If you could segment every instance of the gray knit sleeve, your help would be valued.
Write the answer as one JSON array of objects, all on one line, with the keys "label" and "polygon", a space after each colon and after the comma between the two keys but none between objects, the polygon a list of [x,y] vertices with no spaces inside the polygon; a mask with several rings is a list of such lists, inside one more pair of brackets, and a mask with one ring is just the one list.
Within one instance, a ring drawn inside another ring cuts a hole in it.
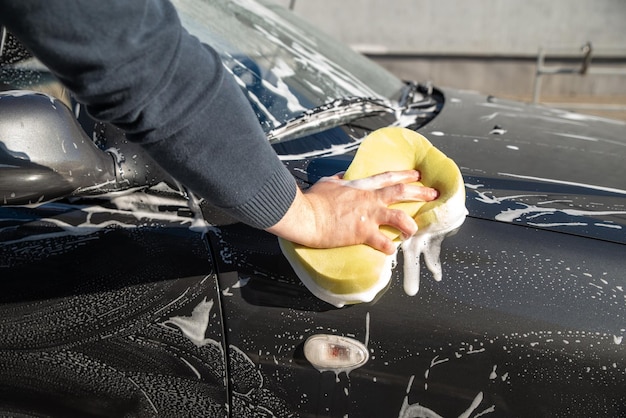
[{"label": "gray knit sleeve", "polygon": [[53,0],[24,0],[16,1],[0,0],[0,19],[74,94],[95,118],[112,123],[124,130],[130,140],[141,142],[154,159],[182,183],[208,201],[246,223],[259,228],[267,228],[280,220],[291,204],[296,194],[295,181],[271,148],[250,105],[233,78],[224,68],[216,52],[193,37],[184,30],[172,5],[166,0],[110,0],[105,2]]}]

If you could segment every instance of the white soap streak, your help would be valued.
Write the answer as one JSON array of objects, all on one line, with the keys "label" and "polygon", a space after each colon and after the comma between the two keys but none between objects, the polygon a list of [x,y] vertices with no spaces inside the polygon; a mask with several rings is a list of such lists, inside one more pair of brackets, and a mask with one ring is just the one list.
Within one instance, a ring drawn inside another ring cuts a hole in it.
[{"label": "white soap streak", "polygon": [[151,399],[145,391],[131,378],[127,376],[126,378],[141,392],[148,402],[155,413],[158,415],[159,413],[155,405]]},{"label": "white soap streak", "polygon": [[472,413],[476,410],[482,401],[483,399],[483,392],[479,392],[475,398],[474,399],[470,406],[464,413],[459,416],[459,418],[469,418]]},{"label": "white soap streak", "polygon": [[[516,203],[524,207],[515,209],[507,208],[495,216],[495,220],[507,222],[519,221],[523,219],[528,220],[540,217],[561,214],[578,217],[589,217],[620,215],[626,214],[626,210],[588,210],[546,207],[546,205],[558,203],[570,203],[573,201],[561,199],[561,200],[540,201],[533,205],[527,204],[517,201]],[[505,201],[512,200],[517,200],[523,198],[537,198],[546,197],[546,195],[533,194],[504,196],[498,197],[489,194],[492,192],[481,192],[476,190],[482,185],[465,185],[469,188],[475,190],[476,195],[475,200],[487,204],[500,204]],[[498,173],[501,175],[558,184],[564,184],[621,194],[626,194],[626,190],[616,189],[593,185],[549,179],[505,173]],[[570,222],[528,222],[528,225],[538,227],[568,227],[585,226],[590,225],[586,222],[574,221]],[[594,223],[593,226],[616,229],[622,229],[622,226],[610,223]]]},{"label": "white soap streak", "polygon": [[[47,233],[27,236],[16,240],[2,242],[2,246],[16,243],[56,238],[66,236],[86,236],[110,227],[118,227],[126,229],[134,229],[140,227],[132,221],[124,222],[120,220],[108,220],[97,223],[92,221],[94,215],[98,214],[115,215],[120,215],[133,218],[139,221],[161,221],[183,225],[188,225],[190,230],[204,233],[212,227],[204,220],[198,204],[193,197],[186,199],[179,197],[166,197],[140,192],[136,189],[108,193],[93,197],[94,199],[105,200],[113,204],[116,209],[96,205],[90,206],[73,206],[85,214],[84,222],[77,224],[71,224],[56,218],[41,218],[40,221],[54,225],[63,230]],[[161,211],[159,207],[177,207],[190,209],[194,217],[181,216],[171,211]],[[41,205],[30,205],[27,207],[36,207]],[[45,203],[49,205],[54,203]]]},{"label": "white soap streak", "polygon": [[265,105],[264,102],[249,89],[247,89],[246,83],[237,75],[229,68],[225,67],[226,70],[233,76],[236,81],[242,88],[246,88],[246,94],[250,100],[250,101],[254,102],[259,110],[263,112],[263,114],[271,123],[275,127],[280,125],[279,121],[270,111]]},{"label": "white soap streak", "polygon": [[499,204],[504,201],[509,200],[516,200],[520,198],[533,197],[541,197],[546,195],[529,194],[521,195],[515,195],[499,197],[493,196],[488,195],[487,192],[475,192],[479,195],[475,199],[483,203],[490,204]]},{"label": "white soap streak", "polygon": [[201,375],[197,369],[190,363],[185,359],[181,357],[180,356],[180,360],[186,364],[192,371],[196,375],[198,379],[201,379]]},{"label": "white soap streak", "polygon": [[369,343],[370,329],[370,314],[368,311],[366,314],[366,331],[364,344],[367,348]]},{"label": "white soap streak", "polygon": [[404,265],[404,278],[403,285],[405,293],[410,296],[414,296],[418,293],[420,284],[420,256],[426,244],[425,240],[412,237],[402,242],[402,248],[405,256]]},{"label": "white soap streak", "polygon": [[326,157],[333,156],[342,155],[354,150],[358,147],[364,138],[362,138],[348,144],[334,145],[328,148],[320,149],[298,154],[284,154],[278,156],[281,161],[288,161],[299,160],[322,156]]},{"label": "white soap streak", "polygon": [[172,325],[178,327],[181,331],[192,343],[198,347],[204,346],[208,344],[219,346],[218,342],[212,339],[204,338],[209,324],[210,312],[214,304],[213,300],[207,301],[206,297],[194,308],[191,316],[175,316],[161,323],[162,326]]},{"label": "white soap streak", "polygon": [[530,226],[539,227],[547,227],[545,228],[554,227],[565,227],[569,226],[572,227],[583,226],[587,226],[588,224],[586,223],[576,222],[544,223],[539,223],[530,222],[526,223]]},{"label": "white soap streak", "polygon": [[490,374],[489,379],[491,380],[495,380],[497,377],[497,372],[496,374],[497,366],[498,365],[494,365],[491,373]]},{"label": "white soap streak", "polygon": [[[398,418],[444,418],[432,410],[423,406],[418,403],[412,404],[408,404],[408,396],[411,390],[415,376],[410,376],[402,406]],[[481,404],[484,398],[483,392],[481,391],[476,396],[466,411],[459,415],[459,418],[469,418]],[[474,418],[488,414],[495,411],[495,405],[494,405],[475,415]]]},{"label": "white soap streak", "polygon": [[449,361],[449,358],[445,358],[439,359],[439,356],[435,356],[431,361],[430,367],[432,368],[432,367],[445,363]]},{"label": "white soap streak", "polygon": [[594,223],[594,226],[609,228],[614,229],[622,229],[622,226],[614,224],[608,224],[598,223]]},{"label": "white soap streak", "polygon": [[260,16],[262,16],[265,23],[271,26],[279,27],[284,31],[289,32],[294,35],[289,44],[275,34],[260,26],[254,26],[260,35],[264,37],[296,59],[300,67],[310,69],[319,75],[319,79],[332,81],[329,85],[339,86],[344,91],[342,95],[350,94],[363,97],[379,97],[376,93],[365,83],[350,74],[323,55],[319,53],[317,45],[303,31],[269,9],[246,0],[236,0],[235,3],[242,7],[253,11]]},{"label": "white soap streak", "polygon": [[559,115],[554,116],[529,113],[524,108],[502,105],[491,103],[480,103],[479,105],[483,107],[488,107],[500,109],[504,111],[497,111],[491,114],[481,117],[481,120],[486,121],[492,120],[499,116],[503,118],[534,120],[541,120],[551,122],[555,122],[561,124],[565,124],[565,123],[578,126],[584,126],[586,124],[573,118],[564,118],[557,116]]},{"label": "white soap streak", "polygon": [[417,417],[422,418],[443,418],[442,416],[429,409],[417,404],[408,405],[408,397],[405,397],[401,410],[399,414],[399,418],[413,418]]},{"label": "white soap streak", "polygon": [[452,231],[459,227],[464,222],[465,214],[462,217],[458,218],[456,222],[444,229],[431,232],[430,233],[428,227],[426,231],[419,231],[413,236],[405,240],[400,244],[404,255],[404,279],[403,284],[405,293],[410,296],[414,296],[418,293],[420,285],[420,259],[423,254],[426,265],[436,281],[441,281],[443,275],[440,257],[441,249],[444,238]]},{"label": "white soap streak", "polygon": [[598,138],[572,134],[568,133],[558,133],[554,132],[556,133],[551,133],[554,135],[568,138],[584,140],[585,141],[598,142]]},{"label": "white soap streak", "polygon": [[584,122],[591,121],[602,121],[604,122],[622,126],[626,126],[626,122],[615,119],[604,118],[602,117],[585,114],[576,113],[558,109],[552,109],[560,118],[573,121],[580,121]]},{"label": "white soap streak", "polygon": [[488,408],[481,412],[477,413],[474,417],[475,418],[477,418],[484,415],[495,412],[495,405],[492,405],[492,406]]},{"label": "white soap streak", "polygon": [[553,135],[569,138],[576,139],[593,142],[603,142],[621,146],[626,146],[626,143],[622,141],[623,142],[608,139],[604,138],[584,136],[582,135],[578,135],[567,133],[558,133],[552,132]]},{"label": "white soap streak", "polygon": [[171,306],[175,304],[180,300],[189,292],[189,288],[187,288],[184,292],[175,299],[171,301],[167,304],[156,311],[155,310],[155,314],[157,314],[165,310],[170,306]]},{"label": "white soap streak", "polygon": [[415,377],[415,375],[411,375],[409,379],[409,380],[407,387],[406,392],[407,396],[409,394],[413,384]]},{"label": "white soap streak", "polygon": [[[594,211],[570,209],[543,208],[532,205],[527,205],[517,202],[526,207],[518,209],[508,209],[495,216],[496,220],[507,222],[511,222],[522,218],[531,219],[541,216],[561,213],[572,216],[601,216],[626,214],[626,211]],[[535,223],[537,224],[528,223],[537,226],[543,226],[547,227],[552,226],[584,226],[588,223],[574,222],[566,222],[564,223]]]},{"label": "white soap streak", "polygon": [[424,418],[442,418],[440,415],[429,409],[422,406],[417,403],[413,404],[408,404],[408,396],[411,390],[415,377],[414,375],[411,375],[407,387],[406,392],[400,412],[398,418],[413,418],[417,417]]},{"label": "white soap streak", "polygon": [[239,278],[236,283],[232,285],[232,288],[240,288],[245,287],[248,283],[250,279],[250,277],[245,278],[241,277],[243,278]]},{"label": "white soap streak", "polygon": [[283,79],[294,75],[294,71],[283,60],[279,60],[274,63],[274,67],[270,70],[277,78],[275,86],[263,79],[263,86],[268,90],[286,99],[287,101],[287,108],[294,113],[298,113],[307,111],[307,108],[301,104],[298,98],[292,92]]},{"label": "white soap streak", "polygon": [[537,177],[522,175],[507,173],[498,173],[498,175],[516,178],[536,181],[554,184],[558,184],[575,186],[585,188],[602,191],[621,194],[626,194],[626,190],[601,186],[582,183],[552,179]]}]

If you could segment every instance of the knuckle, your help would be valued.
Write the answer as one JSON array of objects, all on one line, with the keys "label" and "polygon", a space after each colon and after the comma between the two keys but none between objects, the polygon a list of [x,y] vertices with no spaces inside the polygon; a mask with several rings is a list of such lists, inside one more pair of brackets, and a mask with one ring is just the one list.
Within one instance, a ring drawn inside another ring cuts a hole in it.
[{"label": "knuckle", "polygon": [[404,196],[405,195],[407,191],[409,186],[408,185],[404,183],[400,183],[400,184],[395,185],[396,190],[396,194],[400,196]]},{"label": "knuckle", "polygon": [[391,210],[388,217],[389,221],[394,225],[398,225],[404,222],[407,216],[403,211],[399,210]]}]

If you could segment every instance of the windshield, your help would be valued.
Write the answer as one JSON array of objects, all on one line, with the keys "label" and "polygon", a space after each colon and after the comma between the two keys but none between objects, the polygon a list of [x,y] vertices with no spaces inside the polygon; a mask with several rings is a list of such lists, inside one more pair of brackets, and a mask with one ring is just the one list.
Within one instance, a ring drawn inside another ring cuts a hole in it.
[{"label": "windshield", "polygon": [[269,131],[309,110],[341,98],[358,97],[386,99],[397,98],[404,85],[402,81],[356,52],[324,35],[280,6],[248,0],[173,0],[183,23],[189,32],[219,52],[227,69],[235,76],[246,93],[265,131]]}]

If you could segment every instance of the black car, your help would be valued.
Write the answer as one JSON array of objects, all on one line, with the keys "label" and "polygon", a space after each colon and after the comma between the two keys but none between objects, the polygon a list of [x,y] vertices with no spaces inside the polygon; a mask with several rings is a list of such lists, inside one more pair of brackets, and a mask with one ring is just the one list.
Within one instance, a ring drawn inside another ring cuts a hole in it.
[{"label": "black car", "polygon": [[[251,0],[215,1],[175,0],[181,18],[189,31],[221,52],[225,67],[238,79],[277,153],[304,189],[321,178],[346,169],[364,136],[384,126],[401,126],[421,133],[459,165],[464,178],[468,216],[455,235],[447,237],[442,248],[443,281],[436,282],[425,268],[419,293],[409,297],[402,289],[403,253],[399,254],[390,285],[372,302],[337,308],[311,295],[291,268],[274,236],[235,222],[196,197],[162,171],[117,128],[90,120],[39,63],[28,56],[10,35],[3,38],[0,105],[0,416],[131,416],[538,417],[626,417],[626,123],[399,80],[371,62],[311,28],[280,7]],[[311,347],[327,358],[311,359]]]}]

